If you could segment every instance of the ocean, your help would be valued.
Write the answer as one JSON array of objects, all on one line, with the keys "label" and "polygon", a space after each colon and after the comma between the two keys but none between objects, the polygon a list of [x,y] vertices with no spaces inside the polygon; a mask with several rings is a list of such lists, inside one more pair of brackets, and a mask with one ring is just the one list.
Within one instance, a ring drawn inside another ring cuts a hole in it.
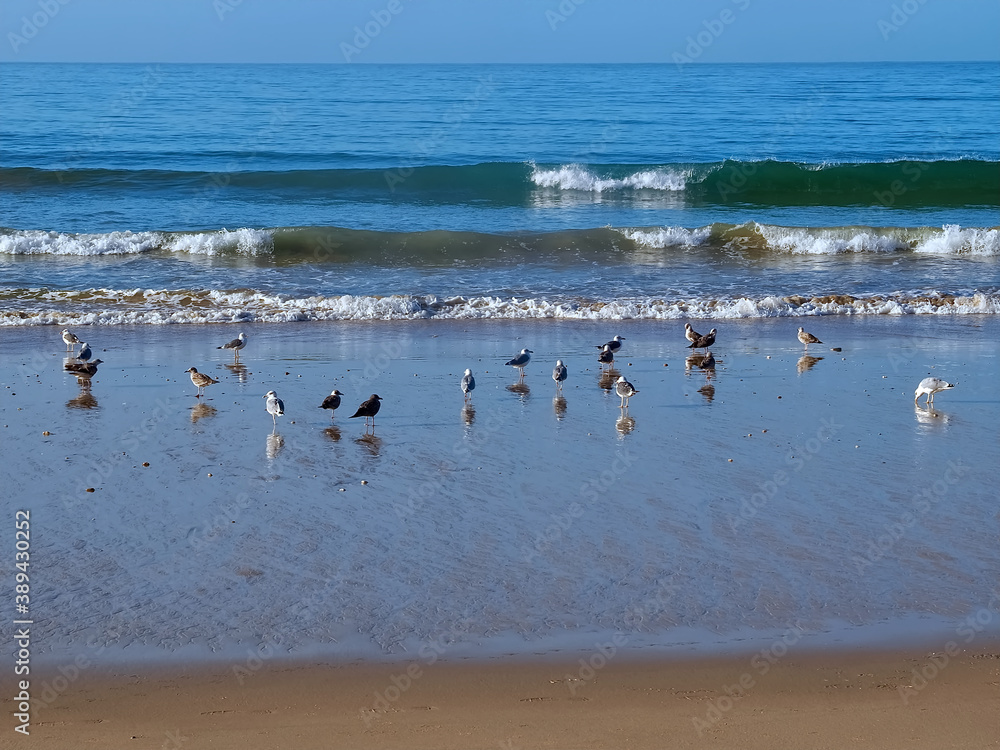
[{"label": "ocean", "polygon": [[[503,66],[38,65],[0,64],[0,428],[3,481],[16,508],[30,514],[32,648],[38,664],[226,661],[238,666],[271,658],[412,659],[430,644],[447,644],[447,658],[535,657],[622,639],[636,656],[758,651],[790,631],[803,634],[797,649],[943,644],[972,617],[975,638],[997,638],[996,387],[1000,345],[1000,64]],[[103,362],[94,377],[75,378],[59,330],[69,326]],[[687,348],[682,323],[719,331],[711,355]],[[913,388],[930,374],[959,385],[916,407]],[[383,398],[375,429],[349,415],[374,393]],[[599,364],[596,347],[618,334],[626,341],[609,369]],[[275,389],[286,411],[271,424],[261,397]],[[504,363],[524,347],[534,352],[523,378]],[[220,381],[196,398],[190,366]],[[624,409],[614,389],[623,376],[639,391]],[[345,395],[335,415],[317,407],[335,387]],[[219,347],[243,331],[250,341],[239,357]],[[467,367],[479,384],[466,403],[458,384]],[[562,389],[549,376],[558,358],[570,369]],[[803,347],[795,333],[800,325],[825,343]],[[0,560],[0,577],[14,576],[13,555]]]},{"label": "ocean", "polygon": [[298,65],[3,65],[0,69],[0,325],[78,325],[436,318],[717,319],[835,314],[1000,313],[1000,144],[998,140],[1000,65],[951,64],[302,66]]}]

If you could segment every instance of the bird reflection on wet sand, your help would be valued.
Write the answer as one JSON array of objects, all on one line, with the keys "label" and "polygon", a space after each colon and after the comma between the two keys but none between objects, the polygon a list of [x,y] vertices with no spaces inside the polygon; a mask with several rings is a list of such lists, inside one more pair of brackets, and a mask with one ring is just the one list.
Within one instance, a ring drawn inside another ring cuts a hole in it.
[{"label": "bird reflection on wet sand", "polygon": [[711,380],[715,375],[717,361],[710,350],[703,354],[693,354],[686,357],[685,364],[685,373],[690,375],[693,369],[698,369],[704,372],[707,380]]},{"label": "bird reflection on wet sand", "polygon": [[98,407],[97,399],[93,396],[89,388],[89,378],[86,385],[81,384],[81,391],[78,396],[68,401],[66,407],[73,409],[93,409]]},{"label": "bird reflection on wet sand", "polygon": [[600,373],[598,377],[598,384],[601,389],[609,392],[615,389],[617,380],[621,374],[613,365],[611,368]]},{"label": "bird reflection on wet sand", "polygon": [[703,395],[707,403],[711,403],[714,399],[715,395],[715,385],[707,384],[698,389],[698,392]]},{"label": "bird reflection on wet sand", "polygon": [[246,383],[248,378],[248,372],[246,366],[240,362],[234,363],[224,363],[223,366],[231,372],[237,378],[239,383]]},{"label": "bird reflection on wet sand", "polygon": [[266,455],[269,460],[275,459],[284,446],[284,439],[278,432],[273,432],[267,436],[266,447]]},{"label": "bird reflection on wet sand", "polygon": [[817,357],[809,355],[802,355],[797,362],[797,370],[799,374],[801,374],[813,368],[815,364],[825,358],[821,357]]},{"label": "bird reflection on wet sand", "polygon": [[378,457],[379,455],[383,440],[372,433],[368,433],[354,440],[361,447],[365,448],[372,457]]},{"label": "bird reflection on wet sand", "polygon": [[217,413],[217,409],[206,402],[200,402],[191,408],[191,414],[190,416],[192,424],[196,423],[201,419],[213,416]]},{"label": "bird reflection on wet sand", "polygon": [[616,428],[619,434],[623,436],[632,432],[635,428],[635,419],[626,413],[623,413],[616,422]]},{"label": "bird reflection on wet sand", "polygon": [[336,426],[331,426],[323,429],[323,434],[329,439],[334,442],[340,442],[342,435],[340,428]]},{"label": "bird reflection on wet sand", "polygon": [[919,424],[923,426],[934,427],[939,427],[945,425],[951,420],[951,416],[947,413],[934,409],[933,406],[929,408],[921,405],[915,405],[914,410],[915,415]]},{"label": "bird reflection on wet sand", "polygon": [[557,420],[561,421],[565,416],[567,409],[567,403],[566,398],[560,395],[553,398],[553,407]]},{"label": "bird reflection on wet sand", "polygon": [[471,426],[475,422],[476,412],[475,407],[470,403],[465,403],[461,411],[461,416],[463,421],[467,426]]},{"label": "bird reflection on wet sand", "polygon": [[506,386],[507,390],[517,395],[522,401],[526,399],[530,396],[530,388],[527,383],[520,381]]}]

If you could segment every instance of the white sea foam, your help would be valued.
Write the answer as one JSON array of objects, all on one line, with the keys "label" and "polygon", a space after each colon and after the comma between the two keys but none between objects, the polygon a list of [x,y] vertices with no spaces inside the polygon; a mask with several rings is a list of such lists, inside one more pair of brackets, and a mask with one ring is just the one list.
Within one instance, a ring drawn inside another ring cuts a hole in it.
[{"label": "white sea foam", "polygon": [[9,298],[0,314],[0,326],[41,325],[114,325],[243,322],[274,323],[331,320],[496,319],[667,320],[692,318],[733,319],[833,315],[994,314],[1000,314],[1000,294],[977,293],[968,297],[901,293],[871,297],[832,295],[812,298],[768,296],[759,298],[621,299],[602,301],[560,301],[498,297],[366,296],[295,297],[251,291],[120,290],[94,289],[80,292],[25,290],[18,296],[29,304],[22,306]]},{"label": "white sea foam", "polygon": [[539,187],[602,193],[601,192],[627,189],[667,191],[681,191],[685,189],[688,180],[691,176],[691,172],[662,169],[644,170],[619,178],[600,177],[582,166],[573,164],[550,169],[534,167],[531,177],[532,182]]},{"label": "white sea foam", "polygon": [[682,247],[692,247],[700,245],[709,238],[712,228],[708,226],[694,229],[689,229],[682,227],[670,226],[652,229],[620,229],[621,233],[641,246],[653,248]]},{"label": "white sea foam", "polygon": [[7,233],[0,233],[0,254],[17,255],[63,255],[88,256],[138,254],[151,251],[162,245],[164,238],[162,234],[154,232],[140,232],[120,231],[97,234],[70,234],[37,230],[20,230]]},{"label": "white sea foam", "polygon": [[938,254],[964,254],[984,256],[993,256],[1000,255],[1000,230],[996,229],[969,228],[963,229],[957,225],[945,225],[940,232],[936,232],[924,239],[917,242],[914,248],[915,252]]},{"label": "white sea foam", "polygon": [[92,256],[140,254],[158,250],[201,255],[214,255],[222,253],[236,253],[244,255],[258,255],[273,252],[273,234],[267,230],[243,228],[231,231],[224,229],[210,232],[176,233],[116,231],[108,233],[87,233],[75,234],[35,230],[19,230],[0,232],[0,254],[15,255],[47,255]]},{"label": "white sea foam", "polygon": [[776,226],[754,223],[754,229],[765,241],[768,248],[782,252],[821,255],[849,253],[886,253],[909,249],[911,244],[892,231],[882,233],[877,230],[847,227],[843,228],[814,229]]}]

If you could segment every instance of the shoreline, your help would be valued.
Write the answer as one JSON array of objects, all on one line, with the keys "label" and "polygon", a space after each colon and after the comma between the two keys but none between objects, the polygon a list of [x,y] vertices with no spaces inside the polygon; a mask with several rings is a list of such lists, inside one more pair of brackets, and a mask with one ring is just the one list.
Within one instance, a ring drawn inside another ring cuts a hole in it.
[{"label": "shoreline", "polygon": [[[585,658],[469,664],[446,662],[401,666],[269,661],[223,670],[215,668],[177,669],[141,675],[125,669],[114,674],[81,673],[45,706],[32,711],[32,745],[48,749],[89,742],[104,748],[214,747],[379,748],[636,748],[687,747],[795,748],[804,746],[894,748],[995,747],[1000,728],[995,706],[1000,693],[1000,652],[996,644],[948,652],[944,643],[936,650],[854,651],[835,655],[776,651],[767,659],[706,658],[673,660],[629,658],[615,652],[611,644]],[[4,694],[4,710],[10,710],[11,698]]]}]

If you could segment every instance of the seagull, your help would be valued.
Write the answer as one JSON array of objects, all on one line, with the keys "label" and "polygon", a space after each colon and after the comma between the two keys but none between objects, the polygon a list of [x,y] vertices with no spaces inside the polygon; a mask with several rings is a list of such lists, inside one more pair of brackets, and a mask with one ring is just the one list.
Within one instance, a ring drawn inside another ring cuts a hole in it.
[{"label": "seagull", "polygon": [[68,329],[64,329],[62,332],[62,338],[67,347],[67,351],[71,351],[73,349],[74,345],[80,343],[80,339]]},{"label": "seagull", "polygon": [[685,323],[685,337],[689,342],[693,342],[702,337],[701,335],[695,331],[690,323]]},{"label": "seagull", "polygon": [[595,348],[603,349],[606,347],[610,347],[611,352],[615,353],[619,351],[622,345],[621,342],[625,340],[624,337],[616,335],[613,339],[602,345],[599,345]]},{"label": "seagull", "polygon": [[213,384],[217,384],[219,381],[206,374],[199,372],[195,367],[191,367],[185,372],[190,374],[192,383],[196,386],[197,390],[196,399],[202,396],[205,388]]},{"label": "seagull", "polygon": [[926,395],[926,400],[925,405],[930,406],[933,402],[935,393],[955,387],[957,383],[953,384],[936,377],[928,377],[921,380],[915,392],[914,404],[918,404],[918,400],[921,395]]},{"label": "seagull", "polygon": [[607,364],[613,364],[614,356],[610,344],[605,344],[598,357],[599,361],[602,365]]},{"label": "seagull", "polygon": [[64,369],[81,377],[90,378],[97,373],[98,365],[104,361],[100,359],[93,360],[95,361],[84,363],[69,363],[65,364]]},{"label": "seagull", "polygon": [[461,387],[466,401],[469,400],[471,391],[475,390],[476,384],[471,369],[466,369],[461,382]]},{"label": "seagull", "polygon": [[333,416],[335,416],[335,411],[341,404],[341,396],[343,395],[339,390],[335,389],[323,400],[319,408],[331,410]]},{"label": "seagull", "polygon": [[92,354],[92,350],[87,343],[83,343],[80,352],[76,356],[77,359],[86,362],[91,358]]},{"label": "seagull", "polygon": [[562,389],[562,383],[568,378],[568,370],[561,359],[557,361],[552,373],[552,378],[556,383],[558,388]]},{"label": "seagull", "polygon": [[512,359],[505,363],[505,365],[514,367],[520,369],[520,377],[524,377],[524,368],[529,362],[531,357],[530,356],[533,352],[525,348],[516,356]]},{"label": "seagull", "polygon": [[239,351],[245,347],[247,343],[247,339],[244,333],[241,331],[237,338],[221,346],[217,347],[217,349],[226,349],[233,350],[237,361],[239,358]]},{"label": "seagull", "polygon": [[707,349],[715,343],[716,337],[717,329],[713,328],[707,335],[699,336],[691,342],[687,348],[698,348]]},{"label": "seagull", "polygon": [[624,409],[627,408],[629,399],[638,392],[631,383],[626,380],[624,376],[620,376],[617,381],[616,386],[616,394],[620,396],[622,400],[620,408]]},{"label": "seagull", "polygon": [[713,354],[710,349],[706,351],[704,358],[696,365],[703,370],[713,370],[716,366],[716,361]]},{"label": "seagull", "polygon": [[284,415],[284,408],[283,401],[277,397],[276,391],[270,390],[262,397],[266,399],[266,411],[272,416],[272,420],[276,428],[276,417]]},{"label": "seagull", "polygon": [[361,416],[365,418],[366,426],[368,423],[370,417],[372,426],[374,429],[374,419],[380,408],[381,397],[376,394],[372,394],[372,396],[361,404],[355,413],[349,418],[355,418]]},{"label": "seagull", "polygon": [[808,344],[819,344],[824,343],[812,334],[805,331],[803,327],[799,326],[797,336],[798,340],[808,348]]}]

